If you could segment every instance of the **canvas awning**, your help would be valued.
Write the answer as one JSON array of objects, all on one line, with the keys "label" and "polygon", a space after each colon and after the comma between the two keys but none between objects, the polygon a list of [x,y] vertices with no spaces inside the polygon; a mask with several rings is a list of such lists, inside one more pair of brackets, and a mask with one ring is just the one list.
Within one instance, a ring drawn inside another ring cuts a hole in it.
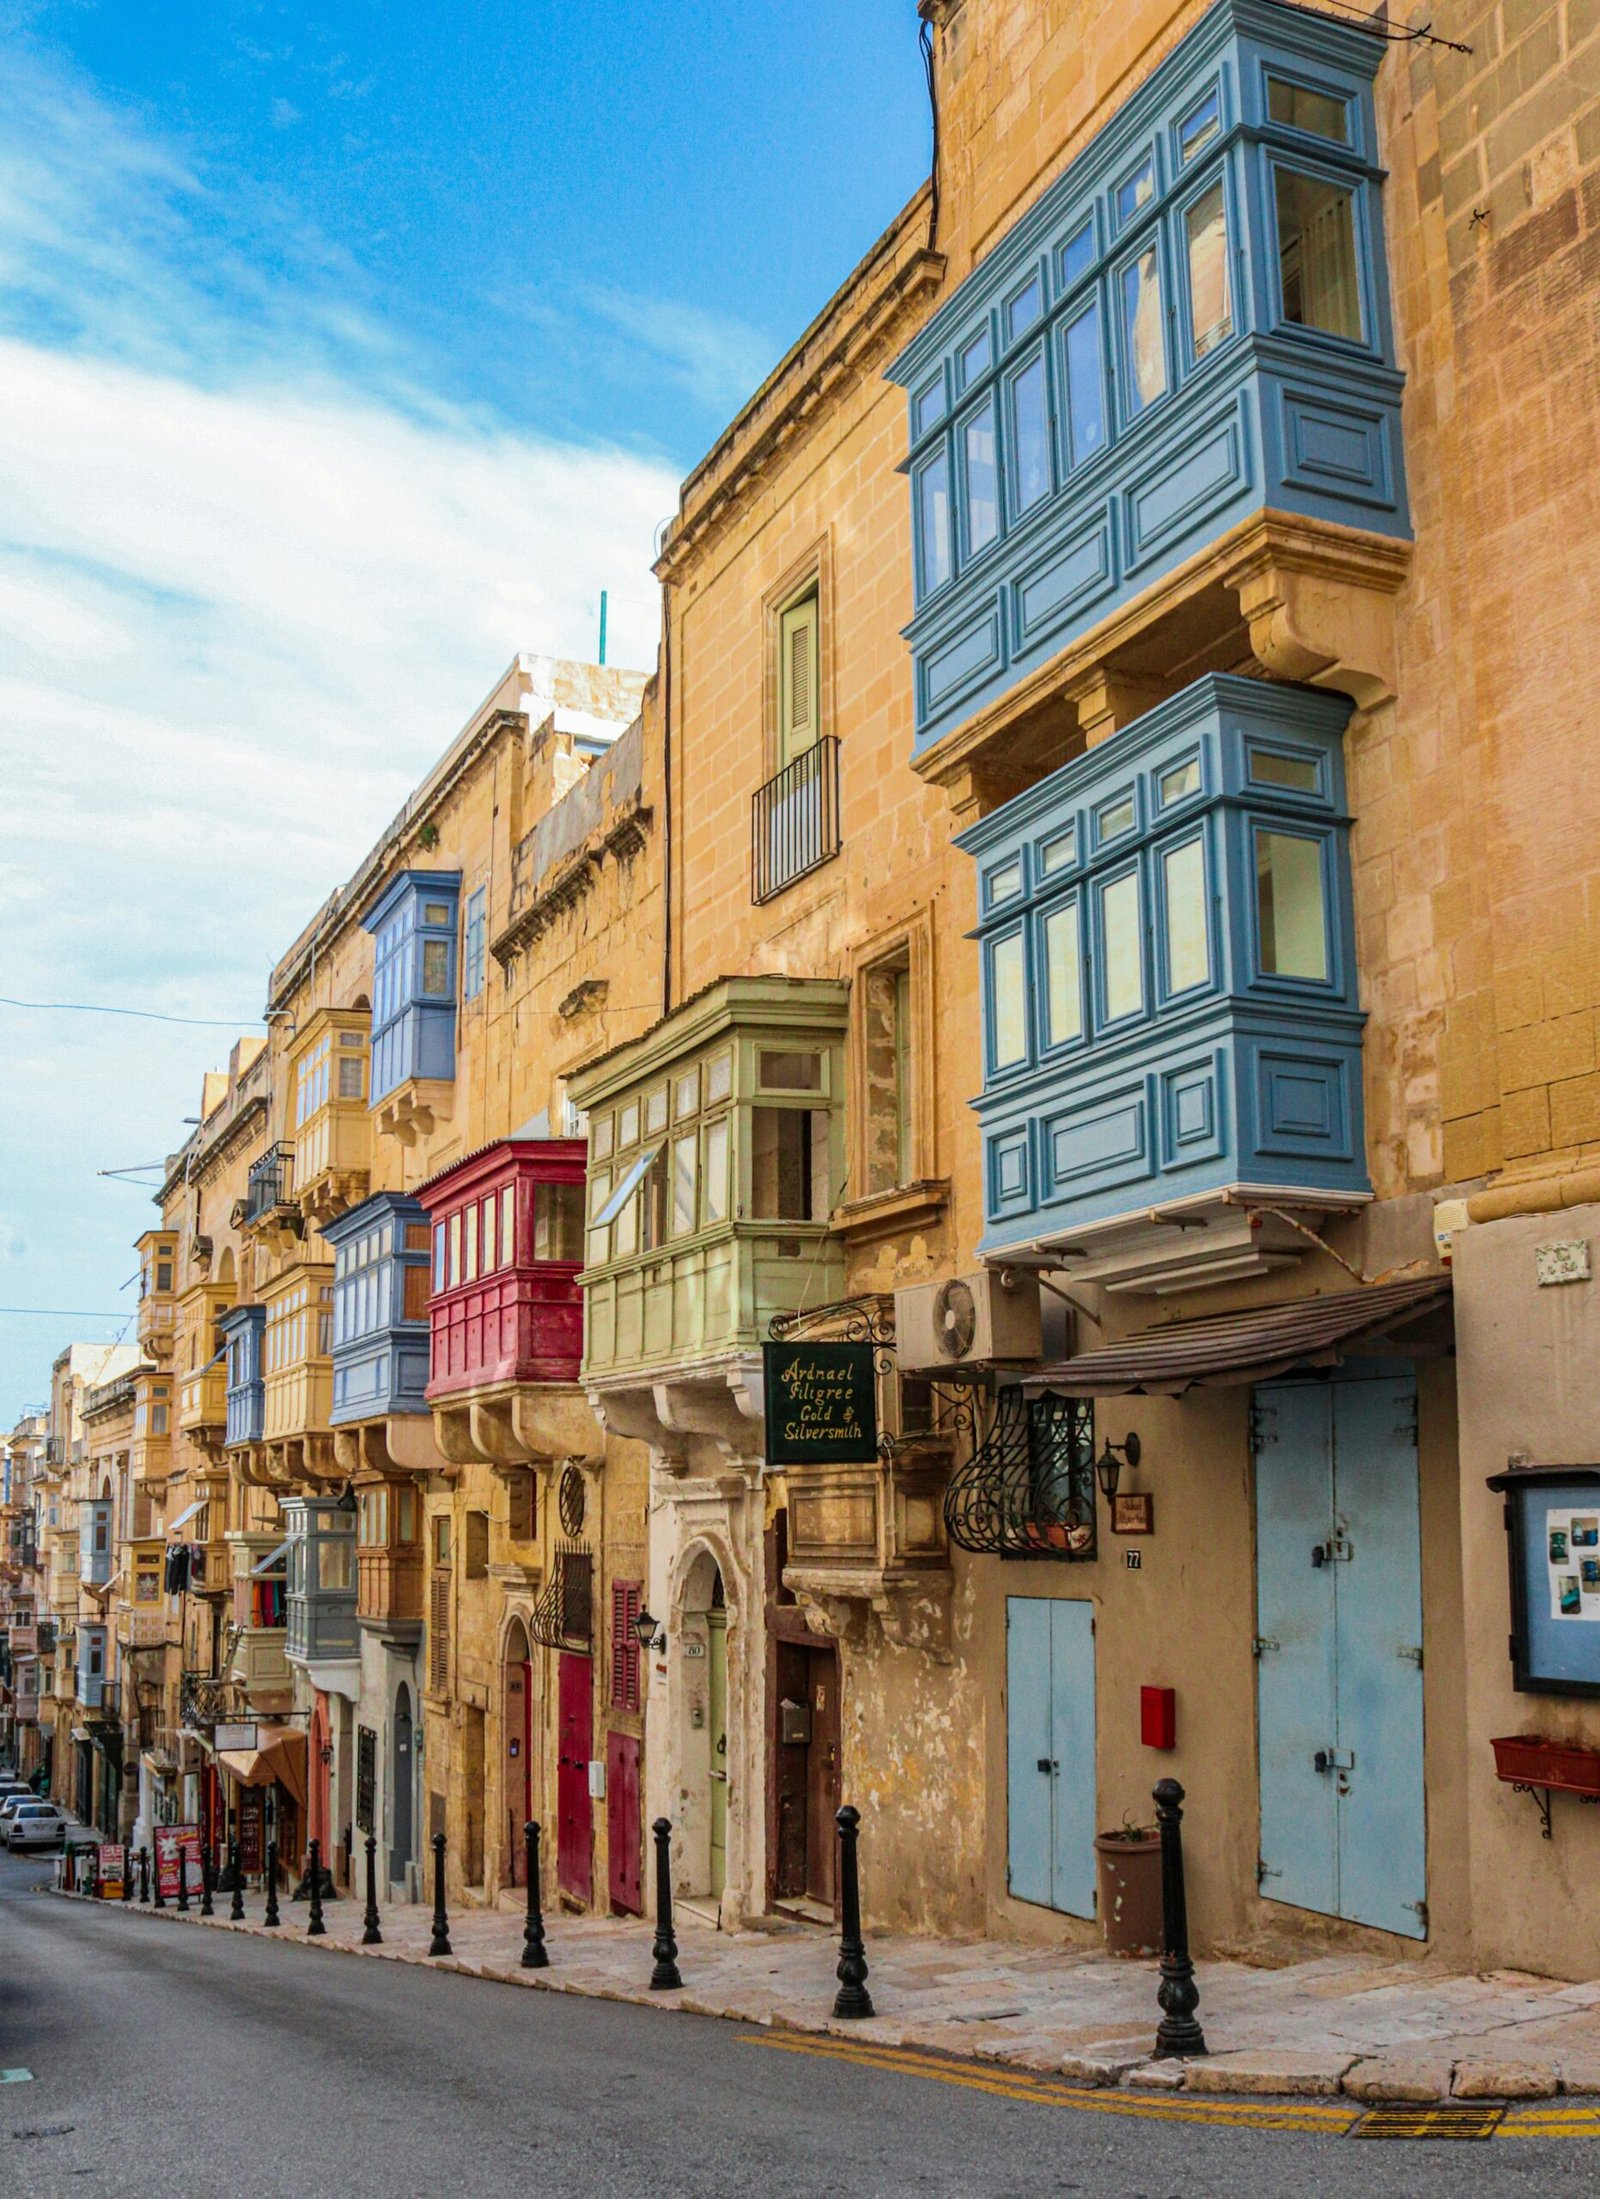
[{"label": "canvas awning", "polygon": [[1301,1367],[1335,1367],[1348,1354],[1448,1304],[1451,1288],[1449,1275],[1433,1275],[1158,1326],[1030,1373],[1022,1383],[1028,1393],[1052,1392],[1077,1397],[1143,1394],[1178,1396],[1195,1387],[1218,1387],[1266,1381]]},{"label": "canvas awning", "polygon": [[218,1751],[216,1762],[237,1784],[247,1787],[281,1784],[301,1809],[306,1805],[308,1740],[304,1730],[262,1721],[257,1724],[257,1746],[252,1750]]}]

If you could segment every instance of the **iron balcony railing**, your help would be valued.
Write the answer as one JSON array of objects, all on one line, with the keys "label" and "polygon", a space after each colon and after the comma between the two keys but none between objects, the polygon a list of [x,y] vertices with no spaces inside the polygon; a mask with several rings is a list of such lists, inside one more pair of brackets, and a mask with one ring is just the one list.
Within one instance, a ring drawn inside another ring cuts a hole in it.
[{"label": "iron balcony railing", "polygon": [[233,1692],[229,1684],[218,1678],[186,1672],[182,1676],[180,1690],[180,1725],[187,1729],[208,1731],[220,1722],[226,1722],[231,1715]]},{"label": "iron balcony railing", "polygon": [[586,1548],[560,1544],[555,1553],[552,1577],[537,1602],[528,1627],[532,1638],[542,1646],[580,1650],[590,1649],[593,1641],[593,1554]]},{"label": "iron balcony railing", "polygon": [[968,1551],[1011,1557],[1052,1557],[1068,1561],[1093,1560],[1097,1551],[1092,1402],[1047,1396],[1028,1400],[1015,1385],[1000,1389],[993,1432],[949,1483],[945,1496],[945,1523],[951,1540]]},{"label": "iron balcony railing", "polygon": [[290,1202],[294,1150],[292,1144],[280,1143],[270,1148],[251,1165],[248,1175],[245,1219],[247,1227]]},{"label": "iron balcony railing", "polygon": [[840,849],[837,738],[825,735],[757,790],[753,798],[752,835],[752,898],[757,905],[771,898],[799,878],[836,856]]}]

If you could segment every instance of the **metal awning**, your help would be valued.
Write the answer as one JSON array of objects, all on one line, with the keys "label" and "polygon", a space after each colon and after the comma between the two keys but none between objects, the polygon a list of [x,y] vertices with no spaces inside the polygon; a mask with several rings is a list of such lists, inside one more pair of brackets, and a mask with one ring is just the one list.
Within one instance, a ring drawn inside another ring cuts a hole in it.
[{"label": "metal awning", "polygon": [[287,1556],[291,1538],[287,1538],[251,1567],[251,1577],[258,1577],[268,1572]]},{"label": "metal awning", "polygon": [[1266,1381],[1300,1367],[1336,1367],[1347,1353],[1446,1305],[1451,1295],[1450,1276],[1436,1273],[1423,1277],[1156,1326],[1084,1354],[1040,1368],[1022,1379],[1027,1393],[1053,1392],[1078,1397],[1148,1394],[1178,1396],[1195,1387],[1217,1387]]},{"label": "metal awning", "polygon": [[195,1501],[167,1524],[166,1533],[172,1534],[185,1525],[212,1500],[207,1497]]}]

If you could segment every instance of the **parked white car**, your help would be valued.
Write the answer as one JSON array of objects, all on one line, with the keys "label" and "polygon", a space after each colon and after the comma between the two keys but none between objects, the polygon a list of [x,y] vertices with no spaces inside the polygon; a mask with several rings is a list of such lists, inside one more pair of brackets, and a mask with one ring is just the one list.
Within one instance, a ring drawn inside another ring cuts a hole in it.
[{"label": "parked white car", "polygon": [[13,1852],[62,1846],[70,1820],[67,1813],[55,1803],[30,1799],[0,1821],[0,1835]]}]

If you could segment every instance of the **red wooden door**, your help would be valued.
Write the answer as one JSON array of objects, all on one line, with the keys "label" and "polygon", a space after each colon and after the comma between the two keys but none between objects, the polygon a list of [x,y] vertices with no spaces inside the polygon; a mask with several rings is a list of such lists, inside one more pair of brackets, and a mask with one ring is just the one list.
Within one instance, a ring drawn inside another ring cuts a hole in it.
[{"label": "red wooden door", "polygon": [[638,1738],[613,1731],[607,1735],[607,1819],[610,1901],[614,1912],[643,1915],[642,1878],[642,1827],[640,1801],[640,1744]]},{"label": "red wooden door", "polygon": [[558,1664],[558,1883],[562,1891],[588,1904],[592,1897],[592,1805],[589,1788],[589,1769],[593,1740],[592,1693],[592,1660],[586,1656],[562,1652]]}]

